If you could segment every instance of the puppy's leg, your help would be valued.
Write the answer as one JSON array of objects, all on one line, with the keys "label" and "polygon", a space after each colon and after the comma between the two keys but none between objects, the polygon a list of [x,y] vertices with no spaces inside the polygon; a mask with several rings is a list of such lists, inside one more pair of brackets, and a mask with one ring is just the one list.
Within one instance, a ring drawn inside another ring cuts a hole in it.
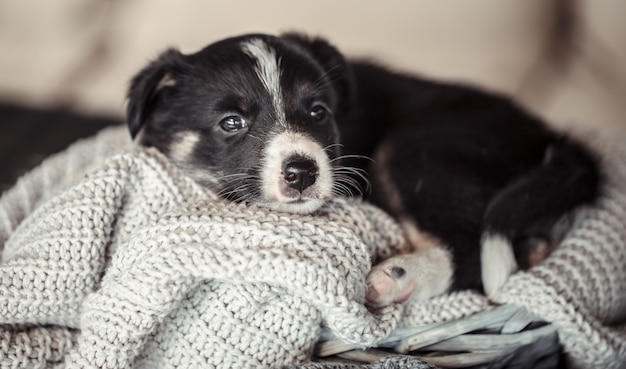
[{"label": "puppy's leg", "polygon": [[510,183],[493,198],[487,207],[484,219],[484,233],[481,243],[482,282],[486,293],[489,297],[499,289],[513,272],[518,269],[527,269],[541,262],[556,246],[567,231],[571,220],[569,215],[575,208],[596,198],[600,180],[600,175],[593,159],[584,149],[570,142],[562,141],[554,144],[547,152],[543,164],[532,171]]},{"label": "puppy's leg", "polygon": [[414,139],[408,143],[401,140],[411,135],[399,135],[400,139],[392,138],[375,155],[376,166],[373,170],[373,184],[372,201],[396,217],[402,224],[405,235],[413,250],[413,254],[403,255],[387,260],[373,269],[369,281],[370,289],[369,300],[372,304],[379,305],[406,300],[412,291],[416,298],[424,299],[447,291],[472,288],[481,289],[479,243],[481,231],[481,221],[487,202],[492,195],[491,187],[480,178],[465,171],[459,171],[446,158],[433,155],[414,155]]}]

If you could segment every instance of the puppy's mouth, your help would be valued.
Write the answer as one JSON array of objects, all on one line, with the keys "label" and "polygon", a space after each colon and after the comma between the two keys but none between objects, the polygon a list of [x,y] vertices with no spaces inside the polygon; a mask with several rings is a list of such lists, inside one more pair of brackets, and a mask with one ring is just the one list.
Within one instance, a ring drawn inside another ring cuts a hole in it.
[{"label": "puppy's mouth", "polygon": [[310,213],[315,211],[331,198],[333,185],[332,171],[329,159],[321,146],[315,141],[300,133],[285,132],[278,135],[268,143],[264,154],[261,178],[262,205],[275,209],[298,213]]}]

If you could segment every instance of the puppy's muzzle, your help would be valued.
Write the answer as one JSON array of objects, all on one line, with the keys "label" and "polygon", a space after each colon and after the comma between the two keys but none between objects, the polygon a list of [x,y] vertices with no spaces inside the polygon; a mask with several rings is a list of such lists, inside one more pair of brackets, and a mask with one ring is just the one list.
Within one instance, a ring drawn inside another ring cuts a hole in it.
[{"label": "puppy's muzzle", "polygon": [[300,157],[294,157],[285,161],[282,168],[283,176],[283,180],[287,186],[300,192],[301,193],[307,188],[314,184],[319,174],[318,168],[315,162],[311,159]]}]

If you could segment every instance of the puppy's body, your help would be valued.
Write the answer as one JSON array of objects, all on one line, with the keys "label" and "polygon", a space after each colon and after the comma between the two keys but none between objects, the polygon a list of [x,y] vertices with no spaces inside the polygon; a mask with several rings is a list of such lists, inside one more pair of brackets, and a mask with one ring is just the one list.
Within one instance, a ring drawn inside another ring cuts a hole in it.
[{"label": "puppy's body", "polygon": [[[559,240],[569,215],[577,206],[592,201],[597,194],[599,176],[595,161],[580,145],[552,131],[542,122],[528,114],[505,98],[466,87],[432,82],[396,74],[367,63],[352,63],[357,88],[356,111],[340,128],[345,152],[372,156],[376,162],[368,167],[372,184],[371,201],[401,220],[407,234],[418,250],[435,243],[450,250],[454,263],[453,289],[484,288],[491,295],[517,267],[526,269],[542,259]],[[477,266],[482,264],[482,274]]]},{"label": "puppy's body", "polygon": [[[193,178],[229,199],[294,212],[313,212],[333,196],[353,194],[366,184],[363,174],[367,171],[373,188],[367,198],[399,219],[416,253],[393,258],[375,269],[370,277],[372,303],[381,304],[404,300],[412,294],[424,298],[452,289],[477,288],[493,293],[517,267],[525,268],[548,252],[556,230],[576,207],[595,199],[599,178],[594,159],[578,145],[550,131],[541,122],[519,109],[507,100],[469,88],[435,83],[393,73],[369,63],[346,61],[339,52],[323,40],[293,35],[282,36],[249,35],[217,42],[195,54],[183,55],[172,49],[135,76],[129,94],[128,116],[131,133],[141,144],[156,147]],[[366,156],[374,158],[374,165],[362,158]]]}]

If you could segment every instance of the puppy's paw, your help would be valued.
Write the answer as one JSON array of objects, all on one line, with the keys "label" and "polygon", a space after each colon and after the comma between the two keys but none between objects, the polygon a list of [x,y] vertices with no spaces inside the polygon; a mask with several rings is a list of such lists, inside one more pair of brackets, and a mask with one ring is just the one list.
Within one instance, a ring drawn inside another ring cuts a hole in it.
[{"label": "puppy's paw", "polygon": [[394,303],[398,303],[406,301],[414,291],[416,287],[416,282],[408,274],[402,261],[397,258],[392,258],[383,263],[378,265],[373,268],[368,277],[367,283],[368,287],[367,301],[370,305],[377,306],[385,306]]},{"label": "puppy's paw", "polygon": [[438,247],[433,247],[431,249],[394,257],[386,260],[373,267],[367,279],[368,290],[367,299],[368,304],[377,307],[403,302],[409,299],[423,300],[446,292],[452,281],[452,265],[451,258],[448,252]]}]

